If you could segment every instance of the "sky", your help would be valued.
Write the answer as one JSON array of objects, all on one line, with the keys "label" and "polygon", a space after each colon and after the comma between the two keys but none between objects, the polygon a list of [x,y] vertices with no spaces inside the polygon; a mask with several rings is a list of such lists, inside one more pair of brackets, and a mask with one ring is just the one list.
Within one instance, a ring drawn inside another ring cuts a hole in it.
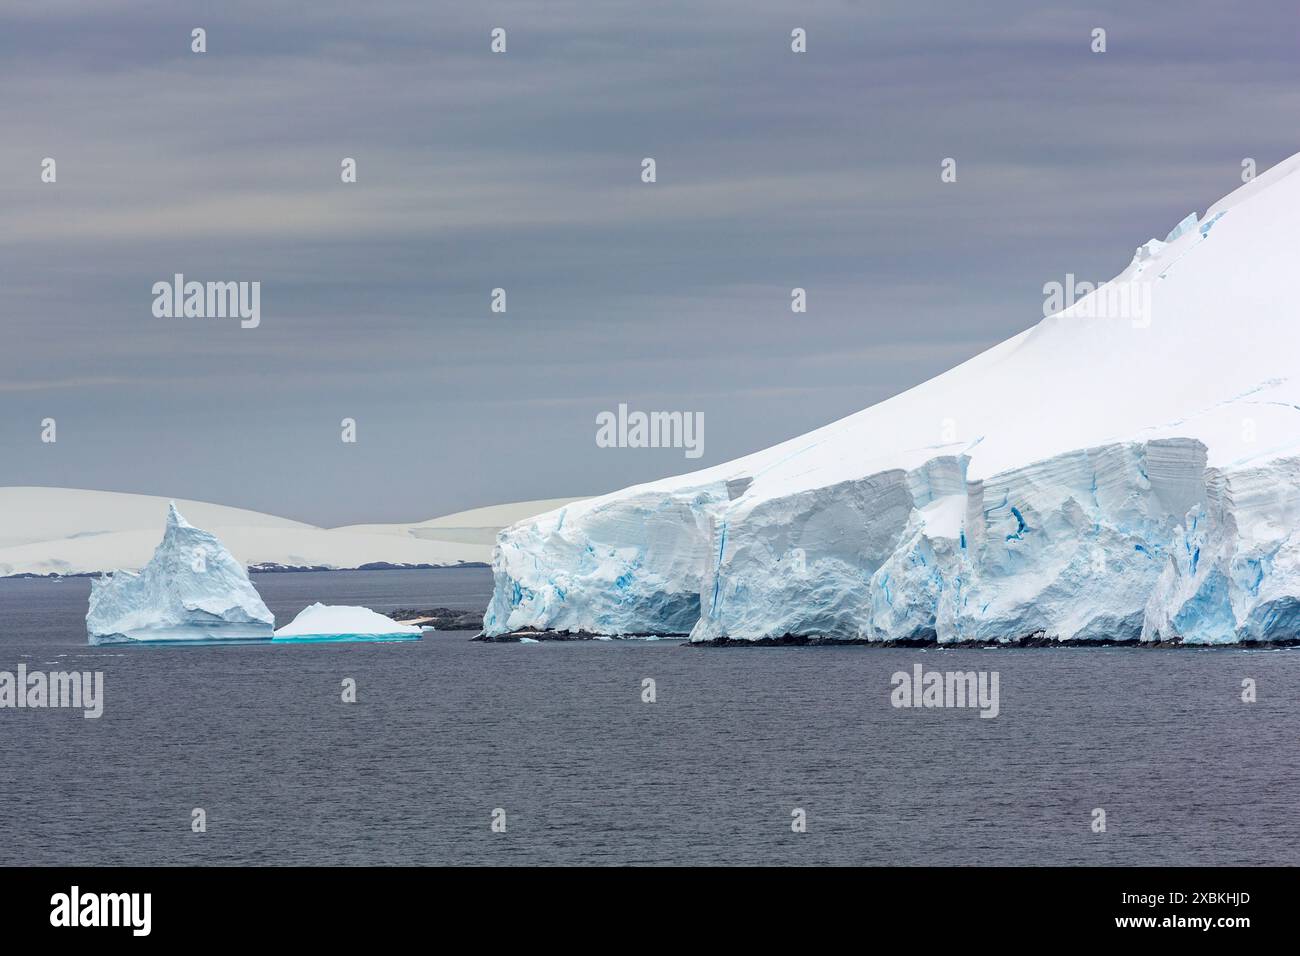
[{"label": "sky", "polygon": [[[1239,186],[1246,158],[1263,170],[1300,149],[1300,12],[1293,2],[835,2],[351,2],[7,0],[0,14],[0,485],[81,487],[207,500],[325,525],[412,520],[505,501],[590,495],[719,463],[823,425],[913,386],[1040,320],[1048,282],[1107,280],[1126,266],[1135,248]],[[152,286],[179,273],[188,280],[261,282],[260,322],[154,316]],[[618,408],[703,414],[703,450],[599,447],[596,417]],[[807,312],[791,312],[792,288],[806,289]],[[206,29],[207,52],[191,52],[193,28]],[[341,182],[343,158],[356,159],[357,182]],[[807,52],[791,51],[792,29],[806,30]],[[506,312],[490,310],[494,288],[506,290]],[[943,159],[956,159],[956,181],[941,181]],[[506,30],[506,52],[489,49],[496,27]],[[41,181],[44,158],[56,160],[56,182]],[[656,182],[642,182],[643,158],[655,159]],[[1093,52],[1093,29],[1106,30],[1106,52]],[[343,419],[356,421],[354,442],[343,441]]]}]

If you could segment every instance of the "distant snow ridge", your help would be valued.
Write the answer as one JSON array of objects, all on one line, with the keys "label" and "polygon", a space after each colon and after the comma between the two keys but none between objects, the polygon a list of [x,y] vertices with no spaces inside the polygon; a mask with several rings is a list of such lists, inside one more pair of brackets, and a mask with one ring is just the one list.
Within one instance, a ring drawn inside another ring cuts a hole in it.
[{"label": "distant snow ridge", "polygon": [[[569,505],[504,529],[493,555],[495,590],[483,623],[489,636],[527,628],[620,635],[690,633],[692,640],[801,638],[1015,642],[1026,638],[1167,641],[1208,644],[1300,638],[1300,299],[1294,285],[1300,194],[1298,154],[1138,250],[1128,268],[1086,299],[917,388],[813,432],[727,464]],[[1103,307],[1115,302],[1141,305],[1130,315]]]},{"label": "distant snow ridge", "polygon": [[215,535],[189,525],[172,502],[169,507],[163,539],[148,564],[140,572],[122,571],[92,580],[86,624],[90,644],[173,641],[264,641],[273,637],[274,618],[251,583],[243,566],[229,553]]},{"label": "distant snow ridge", "polygon": [[[301,568],[429,567],[488,562],[497,532],[507,525],[568,503],[571,499],[549,499],[485,507],[411,524],[378,524],[323,528],[271,515],[204,502],[178,500],[182,512],[217,535],[234,556],[252,569]],[[157,543],[156,516],[168,506],[168,498],[82,489],[29,487],[0,487],[0,577],[15,575],[78,575],[120,568],[140,569],[148,562]]]}]

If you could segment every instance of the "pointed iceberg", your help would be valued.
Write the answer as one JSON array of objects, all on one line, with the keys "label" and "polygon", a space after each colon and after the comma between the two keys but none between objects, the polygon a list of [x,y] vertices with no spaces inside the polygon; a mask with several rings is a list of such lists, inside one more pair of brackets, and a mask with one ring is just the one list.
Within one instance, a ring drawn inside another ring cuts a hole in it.
[{"label": "pointed iceberg", "polygon": [[92,581],[86,625],[90,644],[135,642],[268,641],[273,637],[274,617],[253,586],[242,564],[234,558],[215,535],[189,525],[172,501],[169,507],[164,535],[151,560],[139,573],[120,570]]}]

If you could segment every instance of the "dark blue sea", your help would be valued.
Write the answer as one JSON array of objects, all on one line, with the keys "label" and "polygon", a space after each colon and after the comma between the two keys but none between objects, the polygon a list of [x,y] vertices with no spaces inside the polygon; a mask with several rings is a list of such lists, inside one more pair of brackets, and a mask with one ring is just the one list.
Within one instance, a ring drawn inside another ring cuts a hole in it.
[{"label": "dark blue sea", "polygon": [[[0,709],[0,864],[1026,864],[1300,864],[1300,650],[1078,649],[689,648],[676,641],[473,644],[473,632],[438,633],[408,644],[88,648],[83,625],[89,581],[0,580],[0,670],[96,670],[104,673],[104,716],[88,720],[77,710]],[[484,608],[492,586],[486,569],[256,574],[255,583],[281,623],[313,601],[393,607]],[[986,720],[974,709],[901,709],[890,705],[891,673],[925,669],[998,671],[1001,712]],[[195,807],[206,811],[206,833],[190,830]],[[1256,681],[1257,702],[1240,700],[1245,678]],[[357,702],[341,701],[344,679],[356,681]],[[1106,832],[1093,832],[1094,809],[1105,810]],[[805,811],[806,832],[792,831],[795,809]],[[644,679],[654,680],[655,702],[643,702]],[[504,811],[505,832],[490,829],[497,809]]]}]

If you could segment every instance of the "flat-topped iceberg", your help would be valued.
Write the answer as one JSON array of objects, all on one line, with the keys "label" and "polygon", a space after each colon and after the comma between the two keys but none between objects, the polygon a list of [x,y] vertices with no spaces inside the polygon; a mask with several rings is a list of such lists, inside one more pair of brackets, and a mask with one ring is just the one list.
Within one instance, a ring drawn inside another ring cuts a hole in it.
[{"label": "flat-topped iceberg", "polygon": [[316,603],[302,610],[290,623],[275,631],[274,642],[386,641],[417,640],[421,638],[422,628],[418,626],[401,624],[368,608],[356,606],[330,606]]},{"label": "flat-topped iceberg", "polygon": [[215,535],[189,525],[172,502],[169,507],[163,538],[147,565],[139,573],[120,570],[107,577],[92,579],[86,622],[89,644],[136,642],[225,642],[270,641],[274,632],[274,617],[253,586],[242,564],[232,556]]},{"label": "flat-topped iceberg", "polygon": [[1294,285],[1300,203],[1300,158],[1297,154],[1142,247],[1115,279],[1014,337],[922,385],[815,431],[725,464],[569,505],[503,530],[494,555],[495,592],[483,622],[488,637],[521,630],[627,635],[690,633],[693,640],[823,639],[964,642],[1135,640],[1209,644],[1300,639],[1300,300]]}]

